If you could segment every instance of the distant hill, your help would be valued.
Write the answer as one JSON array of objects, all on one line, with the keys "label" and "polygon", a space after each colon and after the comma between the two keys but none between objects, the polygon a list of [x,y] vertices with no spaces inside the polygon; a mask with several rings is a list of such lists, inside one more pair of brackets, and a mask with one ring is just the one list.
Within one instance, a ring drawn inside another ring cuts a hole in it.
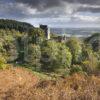
[{"label": "distant hill", "polygon": [[83,38],[89,37],[93,34],[96,33],[100,33],[100,28],[51,28],[50,32],[51,30],[51,33],[55,33],[60,35],[65,34],[67,34],[65,35],[69,37],[73,36],[80,37],[85,37]]},{"label": "distant hill", "polygon": [[91,42],[95,40],[100,40],[100,33],[96,33],[91,36],[87,38],[86,39],[87,42],[91,41]]},{"label": "distant hill", "polygon": [[11,29],[9,30],[13,29],[21,32],[27,32],[30,28],[34,28],[33,25],[30,24],[25,22],[21,22],[13,20],[4,19],[0,19],[0,29]]},{"label": "distant hill", "polygon": [[96,33],[91,36],[85,39],[85,42],[91,44],[93,48],[94,51],[99,51],[100,49],[100,33]]}]

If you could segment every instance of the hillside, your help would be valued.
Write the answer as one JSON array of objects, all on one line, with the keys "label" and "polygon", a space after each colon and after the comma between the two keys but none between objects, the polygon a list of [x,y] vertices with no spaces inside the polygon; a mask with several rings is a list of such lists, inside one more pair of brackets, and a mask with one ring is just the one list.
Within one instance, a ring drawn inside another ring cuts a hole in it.
[{"label": "hillside", "polygon": [[49,40],[46,39],[45,33],[42,29],[38,28],[33,28],[33,26],[29,24],[11,20],[1,20],[0,25],[0,79],[0,100],[100,100],[100,51],[99,46],[100,48],[99,38],[100,34],[96,34],[88,38],[85,38],[85,42],[83,39],[74,37],[68,38],[67,40],[61,41],[55,39],[53,37]]},{"label": "hillside", "polygon": [[30,24],[25,22],[21,22],[13,20],[4,19],[0,19],[0,29],[11,29],[9,30],[13,29],[20,32],[28,32],[30,28],[32,28],[34,27]]},{"label": "hillside", "polygon": [[11,69],[1,70],[0,73],[0,100],[99,100],[100,98],[100,79],[97,75],[97,77],[93,76],[87,76],[80,74],[75,74],[71,76],[64,78],[65,79],[59,78],[59,80],[39,80],[39,78],[35,75],[25,69],[21,68],[13,68]]}]

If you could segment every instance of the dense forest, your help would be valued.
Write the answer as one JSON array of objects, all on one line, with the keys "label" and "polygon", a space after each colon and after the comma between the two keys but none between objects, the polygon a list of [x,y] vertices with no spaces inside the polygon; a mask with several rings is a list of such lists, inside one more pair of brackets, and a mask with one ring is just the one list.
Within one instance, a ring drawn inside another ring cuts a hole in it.
[{"label": "dense forest", "polygon": [[75,37],[68,38],[67,41],[61,42],[57,41],[54,39],[53,38],[49,40],[46,39],[45,34],[43,30],[38,28],[34,28],[32,25],[25,23],[9,20],[0,20],[0,67],[1,69],[5,69],[7,66],[7,64],[18,64],[33,70],[41,72],[41,71],[46,72],[52,72],[59,73],[64,76],[72,74],[78,72],[80,73],[91,74],[93,73],[98,74],[100,70],[100,34],[98,33],[94,34],[90,37],[84,39],[80,39]]},{"label": "dense forest", "polygon": [[4,19],[0,19],[0,29],[9,29],[9,30],[13,29],[17,31],[24,32],[28,32],[29,30],[30,29],[34,27],[30,24],[23,22],[21,22],[13,20]]}]

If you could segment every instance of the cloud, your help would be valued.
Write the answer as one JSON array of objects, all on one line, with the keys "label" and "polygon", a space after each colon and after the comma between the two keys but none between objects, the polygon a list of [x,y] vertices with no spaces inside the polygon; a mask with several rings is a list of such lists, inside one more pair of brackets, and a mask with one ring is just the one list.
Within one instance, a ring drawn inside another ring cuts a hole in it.
[{"label": "cloud", "polygon": [[0,16],[1,16],[5,15],[4,16],[8,15],[9,17],[24,18],[28,18],[26,17],[31,18],[31,17],[33,18],[37,18],[35,17],[40,18],[55,17],[70,16],[68,15],[73,14],[77,12],[85,12],[100,13],[100,1],[98,0],[1,0],[0,7]]},{"label": "cloud", "polygon": [[20,18],[26,16],[27,18],[27,15],[23,12],[27,12],[23,10],[27,8],[22,4],[15,3],[9,2],[10,3],[6,2],[0,2],[0,17],[3,18],[16,18],[14,19]]},{"label": "cloud", "polygon": [[[14,0],[17,2],[22,3],[29,6],[33,8],[35,8],[40,11],[42,11],[55,7],[63,7],[64,5],[64,8],[66,4],[73,4],[73,6],[76,5],[81,5],[79,9],[81,9],[81,7],[86,9],[82,9],[82,11],[88,10],[88,12],[90,8],[90,11],[95,12],[100,12],[100,0]],[[98,7],[99,8],[96,7],[97,5]],[[84,7],[82,6],[85,5]]]},{"label": "cloud", "polygon": [[100,5],[100,0],[64,0],[64,1],[72,3],[74,3],[85,4],[92,5]]},{"label": "cloud", "polygon": [[26,5],[33,7],[31,8],[36,8],[41,11],[44,10],[48,9],[49,8],[60,6],[63,4],[63,0],[62,1],[60,0],[14,0],[17,2],[22,3]]},{"label": "cloud", "polygon": [[89,23],[93,23],[98,24],[100,25],[100,6],[100,0],[0,0],[0,18],[7,18],[21,20],[21,21],[25,21],[29,22],[33,24],[42,24],[40,23],[51,25],[59,25],[57,24],[64,25],[68,25],[73,23],[73,25],[77,23],[80,25],[80,24],[84,23],[88,24]]},{"label": "cloud", "polygon": [[88,22],[86,23],[90,22],[94,22],[94,23],[99,21],[100,19],[100,17],[99,16],[95,16],[83,15],[75,14],[73,17],[74,21],[75,19],[83,22]]}]

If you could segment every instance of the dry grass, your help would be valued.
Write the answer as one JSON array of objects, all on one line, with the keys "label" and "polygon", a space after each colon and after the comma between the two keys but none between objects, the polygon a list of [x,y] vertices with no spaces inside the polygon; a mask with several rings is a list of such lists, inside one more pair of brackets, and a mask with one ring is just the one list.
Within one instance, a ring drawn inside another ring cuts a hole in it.
[{"label": "dry grass", "polygon": [[16,69],[11,69],[3,71],[0,72],[0,100],[100,100],[100,80],[99,76],[87,76],[79,74],[75,74],[69,77],[63,79],[55,80],[46,80],[38,81],[38,78],[35,76],[30,72],[25,70],[26,69],[18,68],[14,68]]}]

